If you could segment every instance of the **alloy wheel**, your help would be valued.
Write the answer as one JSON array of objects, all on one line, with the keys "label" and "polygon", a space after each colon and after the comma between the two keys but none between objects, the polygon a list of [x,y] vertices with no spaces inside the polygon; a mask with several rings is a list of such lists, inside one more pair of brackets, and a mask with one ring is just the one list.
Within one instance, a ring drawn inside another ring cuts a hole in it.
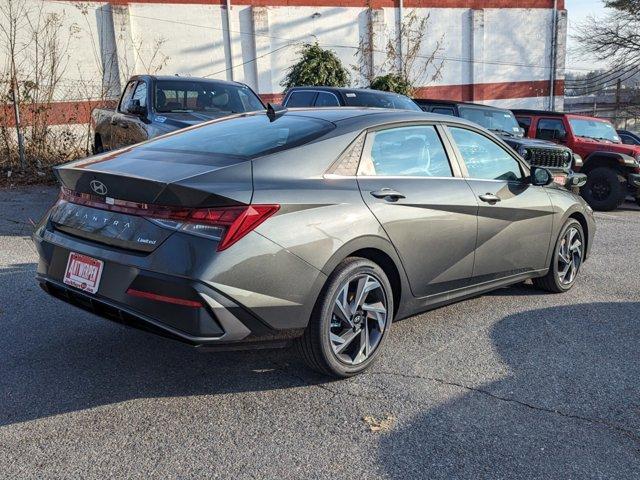
[{"label": "alloy wheel", "polygon": [[558,257],[558,280],[563,285],[571,285],[575,279],[582,262],[583,256],[583,243],[581,235],[577,228],[571,227],[564,234],[559,248]]},{"label": "alloy wheel", "polygon": [[340,361],[353,365],[360,364],[370,357],[379,345],[384,333],[387,323],[388,316],[386,295],[380,282],[373,274],[361,273],[350,278],[340,289],[334,303],[330,326],[330,341],[333,352]]}]

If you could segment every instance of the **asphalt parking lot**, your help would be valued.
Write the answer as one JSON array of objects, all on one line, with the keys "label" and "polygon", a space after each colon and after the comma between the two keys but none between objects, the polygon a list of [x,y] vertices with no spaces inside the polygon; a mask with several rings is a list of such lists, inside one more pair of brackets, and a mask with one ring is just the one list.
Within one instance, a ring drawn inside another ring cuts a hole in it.
[{"label": "asphalt parking lot", "polygon": [[367,374],[345,381],[329,381],[305,369],[290,350],[208,353],[110,323],[47,297],[34,282],[36,256],[28,236],[32,225],[55,198],[55,189],[39,187],[0,193],[0,477],[9,478],[175,478],[616,478],[640,478],[640,209],[630,202],[616,212],[597,215],[598,229],[592,258],[585,264],[576,288],[564,296],[543,294],[526,285],[509,288],[395,323],[387,350],[379,363]]}]

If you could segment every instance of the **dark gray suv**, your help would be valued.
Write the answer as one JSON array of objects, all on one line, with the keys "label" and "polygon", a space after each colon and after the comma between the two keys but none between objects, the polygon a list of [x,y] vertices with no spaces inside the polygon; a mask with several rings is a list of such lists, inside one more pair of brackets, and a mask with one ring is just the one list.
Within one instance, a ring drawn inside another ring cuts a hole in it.
[{"label": "dark gray suv", "polygon": [[394,110],[338,108],[245,114],[197,125],[132,147],[70,163],[55,170],[63,188],[59,199],[39,224],[34,236],[40,257],[37,275],[41,286],[50,294],[109,319],[195,345],[228,345],[294,341],[307,362],[319,371],[336,376],[351,376],[367,368],[378,356],[393,320],[531,278],[537,287],[556,293],[571,289],[591,247],[595,229],[591,209],[577,196],[552,184],[551,174],[543,168],[531,168],[497,137],[478,126],[458,118]]}]

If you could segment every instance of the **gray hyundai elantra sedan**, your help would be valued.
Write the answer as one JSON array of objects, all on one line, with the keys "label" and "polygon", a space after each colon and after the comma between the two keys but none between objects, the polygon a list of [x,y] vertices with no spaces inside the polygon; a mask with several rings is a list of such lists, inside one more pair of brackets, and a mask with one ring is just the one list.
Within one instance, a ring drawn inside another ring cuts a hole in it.
[{"label": "gray hyundai elantra sedan", "polygon": [[310,366],[326,374],[343,377],[363,372],[380,354],[393,320],[532,278],[534,286],[554,293],[570,290],[591,248],[595,230],[593,212],[580,197],[553,185],[549,171],[529,167],[513,150],[489,132],[462,119],[418,112],[342,108],[245,114],[203,124],[124,149],[70,163],[55,169],[62,187],[60,197],[35,230],[34,239],[39,252],[38,281],[47,293],[108,319],[197,346],[244,347],[294,343]]}]

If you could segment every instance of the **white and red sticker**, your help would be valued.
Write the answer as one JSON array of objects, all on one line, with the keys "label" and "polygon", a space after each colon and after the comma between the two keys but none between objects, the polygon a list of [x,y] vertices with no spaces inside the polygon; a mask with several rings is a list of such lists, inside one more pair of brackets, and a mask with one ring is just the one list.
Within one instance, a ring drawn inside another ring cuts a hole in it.
[{"label": "white and red sticker", "polygon": [[66,284],[71,286],[93,294],[98,290],[104,264],[104,262],[75,252],[70,252],[63,281]]},{"label": "white and red sticker", "polygon": [[557,175],[553,177],[554,182],[560,185],[564,186],[566,183],[566,179],[567,177],[563,175]]}]

